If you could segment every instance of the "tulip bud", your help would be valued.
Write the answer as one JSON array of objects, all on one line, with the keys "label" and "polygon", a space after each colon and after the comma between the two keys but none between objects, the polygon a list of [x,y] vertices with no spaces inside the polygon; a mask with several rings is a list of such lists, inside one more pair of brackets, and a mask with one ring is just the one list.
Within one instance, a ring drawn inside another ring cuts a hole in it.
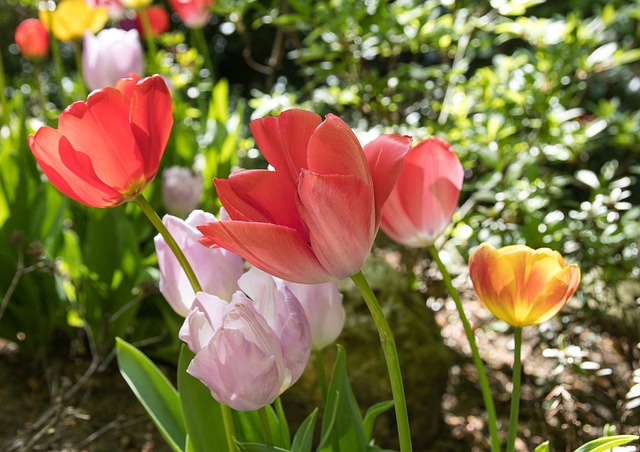
[{"label": "tulip bud", "polygon": [[141,36],[146,37],[146,35],[140,14],[146,14],[147,16],[150,28],[151,34],[154,37],[158,36],[164,33],[168,30],[170,25],[169,16],[165,8],[161,6],[154,5],[143,9],[139,9],[135,18],[136,28],[139,32]]},{"label": "tulip bud", "polygon": [[521,327],[538,324],[546,321],[558,313],[577,289],[580,279],[580,269],[576,264],[565,265],[563,258],[558,252],[545,248],[535,250],[522,245],[514,245],[496,249],[488,243],[483,243],[471,252],[469,259],[469,269],[474,288],[482,304],[499,319],[515,327]]},{"label": "tulip bud", "polygon": [[21,53],[24,57],[37,59],[42,58],[47,55],[49,44],[49,36],[47,31],[42,22],[37,19],[29,18],[20,23],[16,29],[14,39]]},{"label": "tulip bud", "polygon": [[136,30],[125,31],[120,29],[112,28],[100,31],[96,36],[87,31],[84,36],[83,51],[83,76],[88,87],[92,90],[108,86],[115,86],[119,79],[124,78],[131,74],[141,75],[143,67],[143,52],[138,33]]},{"label": "tulip bud", "polygon": [[[243,263],[240,257],[224,249],[209,249],[201,245],[198,240],[201,236],[195,225],[217,220],[212,214],[197,210],[191,213],[186,220],[169,215],[163,216],[163,222],[181,249],[194,270],[203,290],[224,300],[230,300],[233,294],[238,288],[238,280],[243,273]],[[158,234],[154,239],[160,273],[160,290],[163,295],[175,312],[182,316],[186,316],[193,302],[195,295],[187,276],[173,253],[162,236]]]},{"label": "tulip bud", "polygon": [[94,8],[99,7],[105,7],[108,12],[109,18],[113,20],[119,20],[124,17],[125,7],[120,0],[86,0],[87,4]]},{"label": "tulip bud", "polygon": [[202,179],[199,174],[194,174],[187,168],[173,166],[163,171],[162,182],[162,199],[165,209],[171,214],[182,217],[186,215],[198,207],[203,189]]},{"label": "tulip bud", "polygon": [[336,340],[342,331],[345,320],[345,311],[342,305],[342,296],[335,282],[320,284],[300,284],[282,280],[279,280],[279,287],[286,287],[299,300],[303,307],[310,325],[312,341],[312,348],[318,351],[323,349]]},{"label": "tulip bud", "polygon": [[211,13],[208,9],[214,4],[214,0],[168,0],[171,7],[188,28],[202,28],[208,22],[211,17]]},{"label": "tulip bud", "polygon": [[252,269],[242,277],[239,283],[244,292],[237,291],[229,304],[217,297],[201,292],[196,295],[196,299],[180,331],[180,337],[196,355],[186,371],[202,381],[210,390],[214,399],[239,411],[255,410],[270,403],[299,378],[307,363],[311,347],[309,327],[301,305],[288,289],[279,291],[273,278],[256,269]]},{"label": "tulip bud", "polygon": [[402,171],[395,187],[385,204],[382,211],[381,228],[389,237],[398,243],[411,247],[429,247],[449,224],[456,209],[464,175],[463,167],[449,144],[440,138],[432,137],[419,143],[408,152],[404,159]]}]

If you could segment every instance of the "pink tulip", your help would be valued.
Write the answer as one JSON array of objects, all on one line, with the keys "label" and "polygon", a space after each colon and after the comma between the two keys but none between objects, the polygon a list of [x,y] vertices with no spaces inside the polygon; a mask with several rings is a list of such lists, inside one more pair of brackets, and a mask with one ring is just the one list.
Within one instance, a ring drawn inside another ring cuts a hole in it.
[{"label": "pink tulip", "polygon": [[342,305],[342,296],[335,282],[320,284],[300,284],[282,280],[279,280],[279,287],[287,287],[292,293],[301,303],[305,311],[311,329],[312,347],[315,350],[321,350],[335,341],[342,331],[345,320],[345,311]]},{"label": "pink tulip", "polygon": [[311,351],[311,340],[309,326],[302,306],[288,289],[278,290],[273,278],[253,268],[239,280],[242,291],[235,292],[230,304],[215,296],[200,291],[180,331],[180,337],[196,355],[186,371],[204,383],[219,402],[241,411],[256,410],[274,401],[277,396],[297,381],[306,366]]},{"label": "pink tulip", "polygon": [[[197,242],[201,235],[195,227],[198,224],[217,221],[213,215],[196,209],[185,220],[169,215],[163,216],[163,222],[182,250],[194,270],[203,290],[224,300],[231,300],[232,295],[238,288],[238,280],[243,273],[243,265],[241,257],[223,249],[208,249]],[[175,312],[182,316],[186,316],[195,298],[195,294],[185,273],[164,239],[158,234],[154,240],[161,275],[160,280],[160,290]]]},{"label": "pink tulip", "polygon": [[169,5],[178,15],[187,27],[192,28],[201,28],[206,25],[211,17],[210,7],[216,2],[213,0],[169,0]]},{"label": "pink tulip", "polygon": [[229,179],[215,179],[217,193],[232,220],[206,224],[198,227],[204,236],[200,243],[210,247],[223,247],[240,255],[257,267],[277,277],[299,283],[320,283],[345,278],[358,272],[368,255],[379,227],[382,206],[393,188],[401,169],[403,158],[409,148],[410,138],[385,134],[362,148],[351,129],[338,117],[328,114],[324,122],[314,113],[296,109],[283,112],[279,117],[270,117],[252,121],[251,129],[258,145],[275,170],[249,170],[232,174]]},{"label": "pink tulip", "polygon": [[202,177],[198,174],[194,174],[190,169],[177,166],[173,166],[164,170],[162,176],[162,199],[165,209],[170,213],[181,217],[186,215],[198,207],[203,189]]},{"label": "pink tulip", "polygon": [[464,175],[463,167],[449,144],[440,138],[433,137],[420,142],[407,153],[401,173],[396,186],[386,202],[382,211],[381,228],[390,238],[399,243],[411,247],[423,247],[430,246],[449,224],[456,209]]}]

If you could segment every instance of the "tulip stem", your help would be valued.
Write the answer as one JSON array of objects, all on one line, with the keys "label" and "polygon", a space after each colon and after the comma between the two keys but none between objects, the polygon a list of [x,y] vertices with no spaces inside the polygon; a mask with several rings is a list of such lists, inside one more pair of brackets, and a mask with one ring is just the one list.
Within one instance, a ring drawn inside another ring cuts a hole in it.
[{"label": "tulip stem", "polygon": [[273,446],[274,444],[273,437],[266,411],[266,406],[261,407],[263,408],[258,409],[258,412],[263,431],[265,437],[265,441],[267,446]]},{"label": "tulip stem", "polygon": [[2,111],[2,115],[4,123],[10,128],[9,119],[9,108],[5,92],[6,86],[5,74],[4,69],[3,59],[0,45],[0,100]]},{"label": "tulip stem", "polygon": [[315,361],[318,380],[321,391],[324,404],[326,405],[328,391],[323,359],[323,354],[322,350],[313,350],[314,357]]},{"label": "tulip stem", "polygon": [[48,101],[48,97],[43,85],[41,78],[40,61],[34,61],[33,63],[34,71],[34,75],[36,79],[41,101],[42,102],[43,114],[46,118],[47,107]]},{"label": "tulip stem", "polygon": [[460,295],[452,284],[451,276],[446,267],[440,258],[439,253],[435,246],[431,244],[429,251],[432,257],[437,264],[449,293],[454,301],[472,352],[473,360],[477,370],[482,392],[484,402],[488,417],[489,429],[491,440],[491,452],[500,452],[500,442],[497,427],[497,420],[494,402],[492,396],[483,362],[480,356],[479,352],[471,326],[462,306]]},{"label": "tulip stem", "polygon": [[515,449],[515,442],[517,434],[519,415],[521,376],[521,356],[522,334],[522,327],[515,327],[514,332],[514,354],[513,375],[512,379],[513,383],[511,402],[509,435],[507,445],[507,452],[513,452]]},{"label": "tulip stem", "polygon": [[147,44],[148,57],[148,73],[153,74],[157,73],[156,64],[157,53],[157,49],[149,17],[148,12],[146,8],[141,8],[138,12],[142,24],[143,34]]},{"label": "tulip stem", "polygon": [[203,55],[205,66],[209,71],[210,73],[211,80],[215,81],[215,76],[214,69],[206,38],[203,32],[203,28],[195,28],[191,30],[192,34],[194,40],[199,53]]},{"label": "tulip stem", "polygon": [[80,98],[86,98],[87,96],[83,73],[82,50],[81,45],[79,41],[73,42],[75,60],[77,75],[77,83],[80,90]]},{"label": "tulip stem", "polygon": [[[60,100],[64,109],[67,103],[66,93],[64,88],[63,79],[63,75],[64,73],[62,61],[60,54],[59,43],[55,36],[53,32],[50,31],[49,35],[50,37],[50,45],[51,51],[56,68],[56,74],[59,88],[60,92]],[[49,24],[53,23],[52,14],[51,10],[47,9],[47,13],[49,16]]]},{"label": "tulip stem", "polygon": [[[162,236],[171,250],[172,250],[178,261],[185,272],[195,293],[203,291],[191,266],[180,248],[149,202],[140,194],[133,200],[140,208],[150,221],[155,228]],[[234,452],[236,449],[234,438],[235,434],[231,409],[224,404],[220,404],[227,443],[229,448],[229,452]]]},{"label": "tulip stem", "polygon": [[408,417],[406,400],[401,372],[397,350],[393,335],[388,323],[385,318],[378,301],[362,272],[361,271],[351,276],[351,278],[360,291],[370,312],[378,331],[381,344],[386,362],[390,380],[398,430],[400,449],[401,452],[408,452],[412,451],[411,437]]}]

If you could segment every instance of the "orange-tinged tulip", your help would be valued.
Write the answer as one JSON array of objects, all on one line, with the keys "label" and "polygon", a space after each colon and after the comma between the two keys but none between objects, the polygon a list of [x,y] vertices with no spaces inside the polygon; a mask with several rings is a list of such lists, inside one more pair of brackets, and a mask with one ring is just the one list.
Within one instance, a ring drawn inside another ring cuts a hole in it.
[{"label": "orange-tinged tulip", "polygon": [[40,10],[39,15],[40,19],[43,23],[53,34],[59,41],[68,41],[82,38],[86,30],[95,34],[104,27],[109,17],[108,9],[102,7],[92,8],[83,0],[62,0],[54,11]]},{"label": "orange-tinged tulip", "polygon": [[127,79],[120,80],[115,88],[107,87],[92,92],[86,102],[75,102],[65,109],[59,119],[58,129],[45,126],[29,137],[29,145],[41,168],[52,184],[65,195],[85,205],[96,207],[111,207],[135,198],[155,176],[173,124],[171,97],[164,81],[158,74],[141,80],[138,76],[132,75]]},{"label": "orange-tinged tulip", "polygon": [[560,311],[577,289],[580,279],[580,268],[575,264],[566,265],[560,253],[547,248],[534,249],[521,245],[514,245],[496,249],[489,244],[483,243],[471,252],[469,259],[469,269],[474,288],[482,304],[498,318],[515,327],[521,327],[539,324],[548,320]]},{"label": "orange-tinged tulip", "polygon": [[49,44],[49,35],[42,22],[37,19],[29,18],[20,23],[16,29],[15,34],[15,41],[19,48],[21,54],[28,58],[41,58],[47,55]]}]

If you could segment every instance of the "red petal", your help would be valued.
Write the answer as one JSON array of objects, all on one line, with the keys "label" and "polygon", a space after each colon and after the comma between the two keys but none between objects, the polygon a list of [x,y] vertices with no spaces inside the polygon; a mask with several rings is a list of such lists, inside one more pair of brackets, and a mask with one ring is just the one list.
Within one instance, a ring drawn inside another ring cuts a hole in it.
[{"label": "red petal", "polygon": [[264,170],[251,170],[234,173],[227,179],[215,179],[214,181],[218,195],[228,213],[233,220],[248,221],[277,224],[298,230],[304,235],[308,235],[306,227],[299,216],[295,202],[296,194],[295,189],[288,178],[277,172]]},{"label": "red petal", "polygon": [[298,196],[298,209],[310,232],[310,240],[313,251],[324,268],[336,279],[341,279],[352,275],[359,271],[370,252],[377,229],[374,225],[373,193],[369,185],[352,175],[332,175],[316,174],[304,169],[299,179]]},{"label": "red petal", "polygon": [[332,175],[352,175],[371,186],[371,174],[364,153],[356,136],[346,123],[336,116],[329,114],[326,119],[316,130],[309,141],[308,152],[308,169],[314,173]]},{"label": "red petal", "polygon": [[129,73],[128,77],[120,79],[116,84],[115,88],[122,92],[125,97],[129,99],[132,97],[133,89],[137,83],[141,79],[138,75],[133,73]]},{"label": "red petal", "polygon": [[289,281],[307,284],[327,282],[335,279],[324,269],[313,253],[310,247],[297,231],[286,227],[264,223],[232,221],[220,221],[206,224],[197,227],[204,236],[199,242],[208,247],[222,247],[241,256],[258,268],[272,275]]},{"label": "red petal", "polygon": [[59,120],[59,130],[69,141],[75,150],[87,155],[91,160],[95,171],[99,179],[109,186],[119,191],[125,192],[132,181],[139,181],[144,176],[142,159],[137,149],[128,119],[129,115],[129,104],[121,92],[113,88],[104,88],[91,93],[86,104],[82,102],[76,102],[65,109]]},{"label": "red petal", "polygon": [[292,109],[282,112],[279,117],[268,117],[252,121],[250,127],[257,144],[262,153],[270,164],[279,172],[287,175],[294,184],[302,168],[307,168],[307,150],[310,137],[314,131],[322,121],[319,115],[308,111],[296,109]]},{"label": "red petal", "polygon": [[91,160],[84,154],[76,152],[68,141],[58,130],[46,126],[39,129],[35,136],[29,136],[29,144],[35,157],[45,174],[53,185],[65,195],[81,203],[95,207],[109,207],[120,203],[124,200],[121,194],[103,183],[96,175]]},{"label": "red petal", "polygon": [[158,170],[159,163],[167,144],[173,123],[172,106],[171,96],[163,79],[159,75],[155,75],[138,82],[134,87],[131,99],[130,121],[133,134],[143,160],[145,179],[149,181],[154,178]]},{"label": "red petal", "polygon": [[380,222],[382,207],[396,184],[402,168],[403,160],[410,148],[411,137],[395,135],[388,135],[382,135],[365,146],[364,150],[372,178],[375,197],[375,219],[376,229]]}]

